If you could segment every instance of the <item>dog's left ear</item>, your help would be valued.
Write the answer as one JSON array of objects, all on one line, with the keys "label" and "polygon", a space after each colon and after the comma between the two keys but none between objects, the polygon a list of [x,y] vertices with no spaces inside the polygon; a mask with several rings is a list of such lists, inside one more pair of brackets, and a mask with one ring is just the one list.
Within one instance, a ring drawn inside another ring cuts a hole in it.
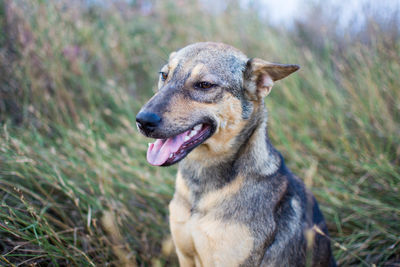
[{"label": "dog's left ear", "polygon": [[169,60],[170,60],[178,53],[175,51],[173,52],[171,52],[169,56]]},{"label": "dog's left ear", "polygon": [[244,85],[246,89],[250,95],[255,96],[259,99],[263,98],[269,94],[275,81],[282,79],[301,68],[297,65],[291,64],[280,64],[268,62],[258,58],[254,58],[248,60],[244,74]]}]

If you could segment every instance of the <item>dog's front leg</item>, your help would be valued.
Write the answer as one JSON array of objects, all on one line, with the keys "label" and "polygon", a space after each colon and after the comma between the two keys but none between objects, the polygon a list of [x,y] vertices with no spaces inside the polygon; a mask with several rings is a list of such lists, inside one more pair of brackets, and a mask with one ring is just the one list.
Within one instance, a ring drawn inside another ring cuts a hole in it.
[{"label": "dog's front leg", "polygon": [[187,255],[183,254],[181,250],[178,249],[180,248],[176,248],[176,252],[178,257],[180,267],[193,267],[202,266],[200,265],[195,265],[194,258]]},{"label": "dog's front leg", "polygon": [[190,209],[185,201],[180,194],[176,192],[169,206],[170,215],[169,219],[170,223],[170,228],[172,236],[176,249],[179,261],[180,267],[194,267],[201,266],[195,259],[195,251],[190,229]]}]

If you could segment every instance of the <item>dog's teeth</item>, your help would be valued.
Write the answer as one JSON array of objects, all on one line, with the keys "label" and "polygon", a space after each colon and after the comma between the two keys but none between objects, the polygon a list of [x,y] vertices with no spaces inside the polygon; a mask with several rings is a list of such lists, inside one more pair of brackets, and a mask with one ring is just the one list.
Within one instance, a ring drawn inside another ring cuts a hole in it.
[{"label": "dog's teeth", "polygon": [[198,131],[202,128],[202,124],[198,124],[200,125],[196,125],[194,128],[194,130]]},{"label": "dog's teeth", "polygon": [[173,153],[172,152],[169,156],[169,158],[172,158],[173,157]]},{"label": "dog's teeth", "polygon": [[189,136],[185,136],[184,140],[185,142],[191,139],[190,138]]},{"label": "dog's teeth", "polygon": [[197,133],[197,131],[196,130],[192,130],[189,135],[191,137],[195,136]]}]

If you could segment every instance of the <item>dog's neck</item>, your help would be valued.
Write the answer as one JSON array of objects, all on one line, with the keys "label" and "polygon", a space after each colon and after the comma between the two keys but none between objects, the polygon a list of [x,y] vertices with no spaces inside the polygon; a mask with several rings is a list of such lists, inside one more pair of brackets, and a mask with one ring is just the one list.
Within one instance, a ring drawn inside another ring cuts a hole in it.
[{"label": "dog's neck", "polygon": [[272,145],[269,140],[267,132],[267,113],[262,104],[262,108],[250,118],[248,122],[235,142],[236,151],[225,158],[219,159],[216,163],[204,165],[201,161],[185,158],[179,165],[179,171],[195,198],[200,196],[205,193],[219,189],[234,179],[240,174],[249,179],[258,179],[268,177],[277,172],[281,164],[281,160],[278,152]]}]

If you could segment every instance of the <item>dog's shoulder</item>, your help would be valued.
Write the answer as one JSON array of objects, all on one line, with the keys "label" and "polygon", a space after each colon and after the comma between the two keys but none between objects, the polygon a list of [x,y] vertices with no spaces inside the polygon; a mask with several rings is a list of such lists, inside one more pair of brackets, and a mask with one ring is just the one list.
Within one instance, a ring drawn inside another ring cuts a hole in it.
[{"label": "dog's shoulder", "polygon": [[318,226],[323,233],[327,234],[327,229],[324,218],[320,209],[317,201],[311,191],[307,188],[302,180],[294,174],[291,171],[286,165],[282,156],[279,152],[279,156],[281,160],[280,166],[278,170],[274,175],[276,180],[284,180],[287,184],[287,189],[284,196],[282,197],[281,201],[276,208],[276,212],[281,216],[297,214],[304,225],[301,226],[306,229]]}]

